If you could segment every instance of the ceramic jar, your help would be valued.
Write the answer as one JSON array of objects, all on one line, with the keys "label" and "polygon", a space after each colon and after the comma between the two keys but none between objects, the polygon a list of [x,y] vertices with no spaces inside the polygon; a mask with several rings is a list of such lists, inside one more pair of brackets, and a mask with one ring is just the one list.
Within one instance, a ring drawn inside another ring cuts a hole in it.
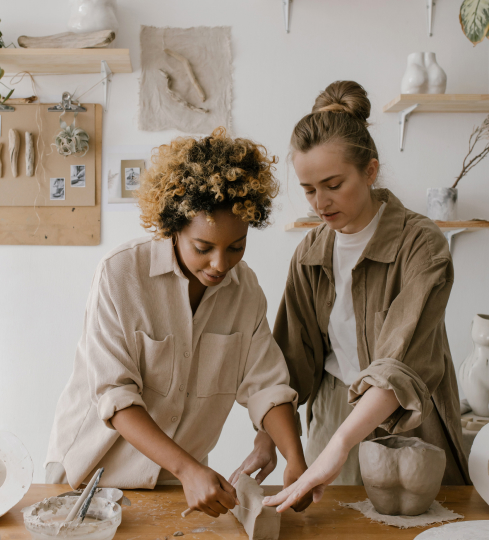
[{"label": "ceramic jar", "polygon": [[455,221],[457,218],[457,206],[458,192],[456,188],[428,188],[427,193],[427,217],[433,220],[448,221]]},{"label": "ceramic jar", "polygon": [[473,318],[471,335],[473,342],[473,349],[471,354],[465,359],[460,368],[459,373],[460,383],[473,412],[478,416],[489,417],[489,315],[485,314],[478,314]]},{"label": "ceramic jar", "polygon": [[104,30],[110,30],[117,32],[119,25],[116,16],[116,0],[71,0],[72,9],[70,18],[68,22],[68,28],[73,32],[83,33]]},{"label": "ceramic jar", "polygon": [[428,94],[444,94],[446,90],[447,82],[447,77],[445,71],[439,66],[437,62],[435,53],[431,52],[426,52],[424,55],[424,62],[426,69],[428,77]]},{"label": "ceramic jar", "polygon": [[424,513],[431,505],[439,491],[446,466],[446,458],[444,450],[425,442],[421,438],[396,436],[388,436],[360,443],[359,455],[361,474],[367,494],[374,507],[380,514],[395,515],[418,515]]},{"label": "ceramic jar", "polygon": [[420,52],[418,53],[413,53],[408,56],[407,67],[401,82],[401,93],[406,94],[423,94],[427,93],[434,94],[445,93],[447,81],[447,77],[444,71],[437,63],[435,53],[431,52]]}]

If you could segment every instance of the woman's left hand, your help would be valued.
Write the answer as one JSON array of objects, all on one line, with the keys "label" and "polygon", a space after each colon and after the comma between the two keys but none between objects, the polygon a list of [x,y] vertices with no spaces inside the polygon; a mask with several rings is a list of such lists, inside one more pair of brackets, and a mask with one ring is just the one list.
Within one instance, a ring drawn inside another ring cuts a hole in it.
[{"label": "woman's left hand", "polygon": [[313,502],[318,503],[321,499],[326,487],[340,474],[342,467],[346,461],[348,456],[349,450],[340,440],[333,438],[309,469],[302,474],[299,479],[274,496],[264,498],[263,505],[268,506],[274,506],[279,505],[276,512],[282,512],[289,508],[294,506],[298,501],[302,505],[303,501],[307,500],[308,493],[312,490]]}]

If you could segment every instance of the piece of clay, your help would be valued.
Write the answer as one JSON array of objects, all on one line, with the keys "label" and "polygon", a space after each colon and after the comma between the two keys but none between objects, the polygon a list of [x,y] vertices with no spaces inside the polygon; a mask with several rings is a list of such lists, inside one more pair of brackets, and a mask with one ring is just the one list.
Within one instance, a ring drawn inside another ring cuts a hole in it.
[{"label": "piece of clay", "polygon": [[262,505],[264,495],[264,491],[254,479],[245,474],[241,474],[235,487],[240,504],[236,506],[231,511],[242,524],[250,540],[275,540],[279,539],[281,516],[274,507],[267,507]]},{"label": "piece of clay", "polygon": [[432,528],[421,533],[415,537],[415,540],[487,540],[489,537],[489,521],[485,520],[474,520],[454,523]]},{"label": "piece of clay", "polygon": [[388,436],[361,443],[359,454],[361,474],[367,494],[374,507],[380,514],[397,515],[420,515],[429,508],[439,491],[446,464],[446,456],[443,450],[416,437]]},{"label": "piece of clay", "polygon": [[191,110],[199,113],[204,114],[208,112],[208,110],[201,108],[196,107],[189,103],[182,97],[177,93],[171,90],[171,79],[169,75],[164,70],[160,69],[160,71],[166,79],[167,83],[166,91],[169,96],[175,101],[181,104],[185,107]]},{"label": "piece of clay", "polygon": [[172,536],[176,537],[180,536],[184,536],[184,533],[180,531],[178,531],[172,534],[174,535]]},{"label": "piece of clay", "polygon": [[20,440],[10,432],[2,431],[0,434],[0,517],[7,512],[21,500],[30,487],[32,481],[33,471],[33,464],[29,454]]},{"label": "piece of clay", "polygon": [[18,132],[14,129],[9,129],[9,152],[10,160],[12,175],[16,178],[18,175],[18,169],[17,164],[20,145],[20,138]]},{"label": "piece of clay", "polygon": [[18,39],[19,46],[25,48],[73,48],[77,49],[88,48],[100,48],[107,47],[115,38],[115,33],[111,30],[102,30],[93,32],[81,33],[67,32],[48,36],[38,37],[20,36]]},{"label": "piece of clay", "polygon": [[2,151],[3,143],[0,142],[0,179],[3,175],[3,171],[2,156]]},{"label": "piece of clay", "polygon": [[26,170],[26,175],[31,178],[34,174],[34,146],[32,133],[28,132],[25,132],[25,142],[26,146],[25,148]]},{"label": "piece of clay", "polygon": [[176,52],[169,49],[164,49],[164,52],[168,54],[178,60],[183,64],[189,78],[192,84],[196,90],[202,102],[205,102],[206,98],[205,94],[193,71],[190,63],[187,58],[180,54]]}]

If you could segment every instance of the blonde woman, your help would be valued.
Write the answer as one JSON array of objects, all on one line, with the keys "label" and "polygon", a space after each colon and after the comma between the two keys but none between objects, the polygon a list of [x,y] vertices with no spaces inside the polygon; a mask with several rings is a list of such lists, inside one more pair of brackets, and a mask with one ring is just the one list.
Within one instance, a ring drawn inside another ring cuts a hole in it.
[{"label": "blonde woman", "polygon": [[[100,466],[106,468],[100,485],[122,488],[152,488],[157,484],[182,483],[188,506],[216,517],[237,505],[236,491],[221,475],[207,466],[207,456],[216,444],[225,421],[235,401],[246,407],[255,426],[270,436],[288,461],[283,483],[290,485],[307,469],[294,417],[298,393],[291,389],[285,360],[272,336],[266,318],[266,300],[253,271],[243,261],[249,227],[266,227],[278,186],[273,174],[275,158],[269,158],[265,149],[246,139],[231,139],[222,128],[201,139],[178,138],[169,145],[162,145],[153,159],[153,166],[142,176],[139,194],[143,225],[155,234],[128,242],[106,255],[96,270],[87,306],[83,333],[77,349],[73,373],[58,402],[47,458],[47,483],[69,483],[75,488],[87,481]],[[306,507],[311,501],[310,493],[295,506],[298,511]]]},{"label": "blonde woman", "polygon": [[[295,125],[291,140],[293,164],[306,198],[324,223],[309,233],[296,250],[291,262],[286,288],[275,324],[274,335],[285,356],[291,377],[291,386],[299,393],[299,403],[307,403],[308,441],[305,458],[310,468],[300,479],[266,503],[284,510],[313,488],[315,501],[319,500],[327,484],[361,484],[357,445],[367,437],[394,434],[418,437],[443,449],[448,459],[443,484],[469,484],[466,460],[462,449],[459,400],[456,378],[445,329],[445,311],[453,281],[453,267],[447,243],[439,229],[431,220],[404,207],[400,200],[387,189],[373,189],[379,171],[379,158],[375,144],[368,130],[370,103],[363,88],[352,80],[332,83],[317,99],[312,111]],[[255,449],[237,472],[273,468],[273,442],[262,432],[255,442]]]}]

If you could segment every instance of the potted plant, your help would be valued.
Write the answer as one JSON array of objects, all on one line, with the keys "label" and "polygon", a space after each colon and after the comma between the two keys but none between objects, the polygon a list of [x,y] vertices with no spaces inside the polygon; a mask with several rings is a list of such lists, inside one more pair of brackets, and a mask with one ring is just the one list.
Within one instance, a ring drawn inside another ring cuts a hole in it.
[{"label": "potted plant", "polygon": [[448,188],[429,188],[427,195],[427,216],[434,220],[447,221],[453,221],[457,219],[456,214],[456,204],[458,196],[457,186],[460,180],[473,168],[489,154],[489,142],[477,153],[474,152],[477,145],[480,148],[479,142],[483,141],[489,141],[489,114],[480,126],[474,128],[469,139],[469,150],[463,161],[461,172],[457,177],[452,187]]}]

